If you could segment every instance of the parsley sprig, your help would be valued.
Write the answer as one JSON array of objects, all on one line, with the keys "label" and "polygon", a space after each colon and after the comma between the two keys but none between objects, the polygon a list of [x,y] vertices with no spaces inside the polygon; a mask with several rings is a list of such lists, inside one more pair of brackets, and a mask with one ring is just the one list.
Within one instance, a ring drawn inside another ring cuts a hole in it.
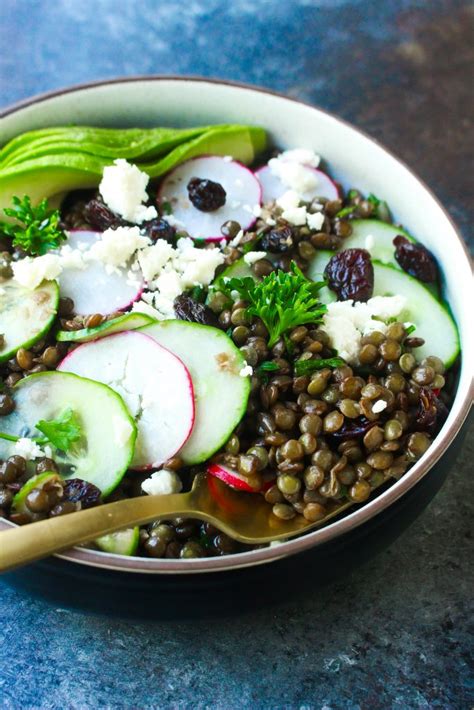
[{"label": "parsley sprig", "polygon": [[43,255],[50,250],[58,248],[67,237],[59,225],[60,215],[58,210],[50,210],[46,199],[42,200],[37,206],[33,206],[29,196],[25,196],[21,199],[15,195],[12,199],[13,207],[4,209],[5,215],[16,219],[15,223],[0,222],[0,231],[12,238],[12,246],[20,248],[30,255],[34,256]]},{"label": "parsley sprig", "polygon": [[[40,446],[51,444],[61,451],[68,451],[82,438],[84,433],[77,413],[68,406],[56,419],[48,420],[40,420],[34,427],[44,435],[43,437],[32,437],[32,440]],[[21,437],[5,433],[0,431],[0,439],[2,439],[14,442],[18,441]]]},{"label": "parsley sprig", "polygon": [[297,360],[294,364],[294,370],[296,375],[299,376],[308,375],[325,368],[336,368],[345,365],[345,361],[339,357],[334,357],[330,358],[313,359],[303,360]]},{"label": "parsley sprig", "polygon": [[41,420],[37,423],[35,428],[46,436],[48,443],[52,444],[58,449],[62,451],[67,451],[84,436],[78,415],[68,406],[56,419],[48,420]]},{"label": "parsley sprig", "polygon": [[255,282],[252,277],[232,278],[226,281],[224,287],[227,294],[236,290],[244,301],[248,302],[247,313],[261,318],[269,333],[269,340],[268,344],[270,348],[289,330],[303,324],[319,322],[327,309],[318,299],[318,292],[324,286],[325,282],[313,282],[308,280],[293,261],[288,272],[279,270],[264,277],[260,282]]}]

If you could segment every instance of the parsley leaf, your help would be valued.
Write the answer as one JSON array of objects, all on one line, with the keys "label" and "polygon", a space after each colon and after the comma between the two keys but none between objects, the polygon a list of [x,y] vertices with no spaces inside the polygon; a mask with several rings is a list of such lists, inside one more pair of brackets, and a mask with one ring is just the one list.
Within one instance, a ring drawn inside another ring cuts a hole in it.
[{"label": "parsley leaf", "polygon": [[352,214],[353,214],[356,209],[356,205],[349,205],[345,207],[344,207],[336,213],[335,217],[338,218],[343,218]]},{"label": "parsley leaf", "polygon": [[405,331],[405,336],[408,336],[416,330],[416,326],[413,324],[412,324],[408,326]]},{"label": "parsley leaf", "polygon": [[83,431],[77,414],[68,406],[57,418],[48,421],[44,420],[40,420],[36,425],[36,429],[45,435],[49,442],[62,451],[68,451],[83,435]]},{"label": "parsley leaf", "polygon": [[58,210],[49,210],[46,198],[36,206],[32,206],[30,198],[26,196],[21,199],[16,196],[12,197],[13,207],[4,209],[5,215],[16,219],[17,223],[12,224],[0,221],[0,230],[6,235],[12,238],[13,247],[18,247],[31,255],[43,255],[50,250],[58,248],[67,237],[59,225],[60,215]]},{"label": "parsley leaf", "polygon": [[281,270],[272,273],[264,277],[260,282],[255,282],[252,277],[232,278],[226,281],[225,290],[229,293],[236,290],[242,298],[249,303],[247,310],[248,314],[260,317],[270,334],[268,345],[270,349],[287,330],[308,323],[318,323],[328,308],[318,300],[318,291],[324,286],[325,282],[314,282],[307,280],[296,264],[292,262],[288,273]]},{"label": "parsley leaf", "polygon": [[346,365],[343,359],[339,357],[332,357],[334,358],[329,358],[301,360],[297,360],[294,364],[294,371],[297,376],[308,375],[314,372],[327,367],[334,368]]}]

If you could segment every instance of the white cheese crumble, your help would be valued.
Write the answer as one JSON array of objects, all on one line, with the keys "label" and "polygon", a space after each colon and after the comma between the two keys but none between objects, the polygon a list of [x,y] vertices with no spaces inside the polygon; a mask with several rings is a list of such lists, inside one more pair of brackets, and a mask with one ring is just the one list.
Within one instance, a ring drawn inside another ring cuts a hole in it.
[{"label": "white cheese crumble", "polygon": [[162,469],[162,470],[154,472],[151,476],[143,481],[141,485],[142,490],[149,495],[167,495],[181,492],[182,487],[182,483],[176,472],[166,469]]},{"label": "white cheese crumble", "polygon": [[233,247],[237,247],[240,243],[244,235],[244,234],[243,230],[240,230],[237,234],[229,243],[229,245]]},{"label": "white cheese crumble", "polygon": [[313,150],[304,148],[297,148],[295,149],[290,149],[282,152],[278,157],[282,162],[295,162],[317,168],[320,162],[320,157]]},{"label": "white cheese crumble", "polygon": [[91,260],[99,261],[105,265],[113,268],[124,267],[132,256],[137,250],[150,245],[150,240],[140,234],[140,230],[138,226],[130,227],[124,226],[113,229],[108,229],[103,232],[99,240],[94,243],[85,255],[86,259]]},{"label": "white cheese crumble", "polygon": [[253,374],[253,370],[252,366],[251,366],[245,362],[244,367],[240,370],[239,374],[241,377],[245,377],[250,376]]},{"label": "white cheese crumble", "polygon": [[383,410],[387,408],[387,404],[388,403],[383,400],[376,400],[372,406],[372,409],[373,413],[379,413],[383,411]]},{"label": "white cheese crumble", "polygon": [[13,454],[23,457],[26,460],[33,460],[44,456],[44,452],[45,453],[39,445],[31,439],[27,438],[20,438],[14,445],[13,450]]},{"label": "white cheese crumble", "polygon": [[301,226],[306,224],[307,214],[306,207],[302,206],[303,207],[293,207],[286,209],[282,212],[282,218],[291,224],[297,226]]},{"label": "white cheese crumble", "polygon": [[338,352],[339,356],[346,360],[350,364],[358,363],[358,355],[361,345],[361,336],[374,331],[386,332],[388,326],[383,321],[399,316],[406,306],[406,299],[401,296],[376,296],[364,303],[351,300],[336,302],[328,304],[322,327],[328,334],[331,346]]},{"label": "white cheese crumble", "polygon": [[127,445],[133,432],[133,428],[131,423],[127,420],[122,417],[115,415],[113,418],[113,430],[114,442],[121,448]]},{"label": "white cheese crumble", "polygon": [[167,262],[172,258],[174,250],[172,246],[162,239],[158,239],[155,244],[140,251],[138,255],[138,262],[142,271],[144,279],[148,282],[156,277]]},{"label": "white cheese crumble", "polygon": [[129,163],[123,159],[116,159],[113,165],[104,168],[102,180],[99,186],[99,191],[106,204],[115,212],[127,220],[138,224],[157,217],[157,210],[153,207],[147,207],[143,204],[148,198],[146,191],[149,179],[147,174],[139,170],[137,166]]},{"label": "white cheese crumble", "polygon": [[35,258],[27,257],[11,264],[13,271],[14,279],[22,286],[29,289],[34,289],[45,280],[52,280],[58,277],[62,270],[61,262],[59,256],[54,254],[47,254]]},{"label": "white cheese crumble", "polygon": [[276,200],[276,204],[283,210],[287,210],[289,209],[298,207],[300,203],[301,199],[299,195],[293,190],[288,190]]},{"label": "white cheese crumble", "polygon": [[266,257],[267,253],[264,251],[251,251],[247,253],[243,256],[245,263],[251,266],[252,265],[256,262]]},{"label": "white cheese crumble", "polygon": [[324,215],[320,212],[315,213],[307,213],[307,222],[309,229],[320,230],[324,222]]}]

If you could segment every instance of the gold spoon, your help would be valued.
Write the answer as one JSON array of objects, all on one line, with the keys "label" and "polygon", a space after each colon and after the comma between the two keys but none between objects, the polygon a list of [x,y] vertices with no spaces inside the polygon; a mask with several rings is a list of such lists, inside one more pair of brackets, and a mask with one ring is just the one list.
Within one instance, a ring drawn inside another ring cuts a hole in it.
[{"label": "gold spoon", "polygon": [[325,523],[352,505],[350,502],[332,502],[324,517],[316,522],[309,522],[299,515],[290,520],[279,519],[272,512],[272,508],[261,495],[236,491],[214,477],[199,474],[195,477],[192,490],[186,493],[156,496],[144,496],[111,503],[66,515],[55,517],[0,532],[0,573],[83,543],[89,542],[101,536],[129,527],[146,524],[158,519],[168,519],[176,517],[189,517],[210,523],[234,539],[243,543],[255,545],[288,538]]}]

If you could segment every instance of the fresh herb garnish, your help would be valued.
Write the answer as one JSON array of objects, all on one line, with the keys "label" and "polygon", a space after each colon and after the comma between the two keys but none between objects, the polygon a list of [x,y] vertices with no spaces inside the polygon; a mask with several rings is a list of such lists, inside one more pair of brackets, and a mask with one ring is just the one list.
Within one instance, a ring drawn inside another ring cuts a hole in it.
[{"label": "fresh herb garnish", "polygon": [[203,303],[205,299],[206,293],[205,289],[202,286],[198,285],[192,288],[190,292],[190,295],[193,300],[200,303]]},{"label": "fresh herb garnish", "polygon": [[367,198],[367,201],[375,207],[373,208],[377,208],[380,205],[381,201],[380,199],[376,197],[373,193],[370,193]]},{"label": "fresh herb garnish", "polygon": [[390,219],[390,211],[388,205],[386,201],[381,200],[372,193],[370,193],[367,198],[367,201],[374,206],[373,216],[374,216],[383,221],[386,221]]},{"label": "fresh herb garnish", "polygon": [[226,335],[229,337],[231,337],[233,332],[233,328],[231,327],[229,327],[226,331]]},{"label": "fresh herb garnish", "polygon": [[412,324],[408,326],[405,331],[405,335],[408,336],[416,330],[416,326],[413,324]]},{"label": "fresh herb garnish", "polygon": [[170,202],[168,201],[164,201],[160,203],[161,212],[162,214],[167,215],[171,215],[172,213],[172,206]]},{"label": "fresh herb garnish", "polygon": [[335,217],[338,218],[343,218],[351,214],[356,210],[356,206],[354,205],[351,205],[344,207],[336,213]]},{"label": "fresh herb garnish", "polygon": [[263,384],[267,384],[269,379],[269,373],[276,372],[280,369],[278,364],[274,362],[270,361],[264,361],[256,368],[255,372]]},{"label": "fresh herb garnish", "polygon": [[294,364],[294,371],[297,376],[308,375],[314,372],[328,367],[333,368],[339,367],[345,365],[345,363],[343,359],[339,357],[332,357],[334,358],[329,358],[301,360],[297,360]]},{"label": "fresh herb garnish", "polygon": [[13,207],[4,209],[5,215],[16,219],[18,223],[12,224],[0,221],[0,230],[6,235],[12,238],[12,246],[20,248],[29,254],[34,256],[43,255],[50,250],[58,248],[67,238],[63,230],[59,227],[60,215],[58,210],[50,210],[46,199],[42,200],[37,206],[32,206],[30,198],[25,195],[22,200],[16,196],[12,197]]},{"label": "fresh herb garnish", "polygon": [[36,428],[47,437],[47,442],[52,444],[61,451],[67,451],[84,435],[81,427],[78,416],[70,407],[67,407],[56,419],[48,420],[41,420],[36,424]]},{"label": "fresh herb garnish", "polygon": [[252,277],[232,278],[226,281],[224,285],[225,291],[229,294],[233,291],[237,291],[242,298],[249,303],[247,313],[261,318],[269,333],[268,347],[273,347],[280,337],[290,329],[308,323],[318,323],[328,308],[318,300],[318,292],[324,286],[326,282],[313,282],[308,280],[293,261],[290,267],[290,273],[279,270],[264,277],[260,282],[255,282]]}]

